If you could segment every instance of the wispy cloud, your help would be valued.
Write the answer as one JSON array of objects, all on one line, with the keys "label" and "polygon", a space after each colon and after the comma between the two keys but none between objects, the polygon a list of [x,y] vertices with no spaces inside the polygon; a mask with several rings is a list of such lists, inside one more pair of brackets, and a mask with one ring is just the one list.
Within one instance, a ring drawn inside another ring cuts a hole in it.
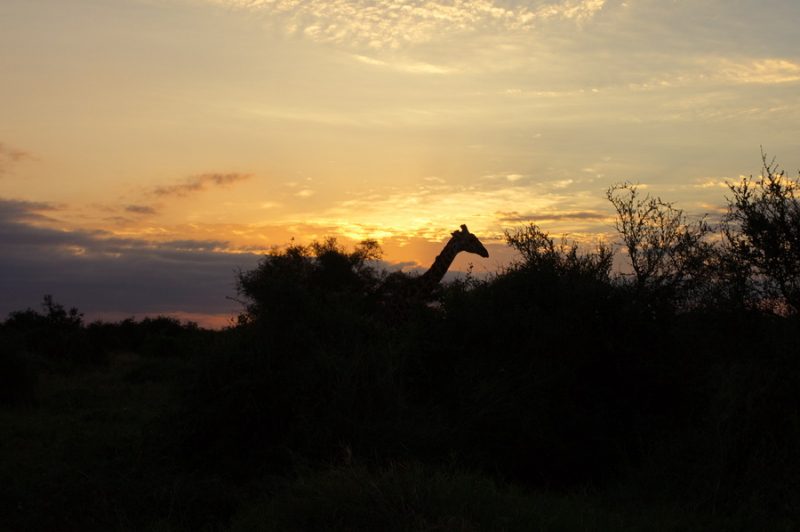
[{"label": "wispy cloud", "polygon": [[173,185],[159,186],[152,189],[150,193],[157,196],[174,196],[183,197],[206,190],[210,187],[224,187],[234,183],[252,178],[254,174],[247,174],[231,173],[227,174],[211,173],[187,177],[183,183]]},{"label": "wispy cloud", "polygon": [[152,215],[157,213],[157,211],[154,207],[146,205],[128,205],[123,209],[127,212],[135,214],[148,215]]},{"label": "wispy cloud", "polygon": [[686,58],[682,64],[677,65],[673,70],[659,73],[643,82],[630,86],[634,89],[648,89],[684,87],[710,85],[719,83],[770,84],[780,84],[800,81],[800,63],[786,59],[765,57],[759,58],[732,55],[728,57],[709,58],[704,57]]},{"label": "wispy cloud", "polygon": [[596,221],[601,222],[611,219],[610,214],[592,210],[593,211],[549,212],[530,212],[520,213],[516,211],[495,213],[499,221],[503,223],[526,223],[530,222],[537,223],[552,221]]},{"label": "wispy cloud", "polygon": [[428,74],[445,74],[454,70],[453,68],[435,65],[423,62],[411,61],[396,61],[389,62],[361,55],[355,55],[355,58],[359,61],[366,64],[409,73]]},{"label": "wispy cloud", "polygon": [[56,206],[50,203],[19,200],[4,198],[0,198],[0,222],[27,222],[41,220],[49,220],[47,216],[40,214],[41,211],[54,211],[58,210]]},{"label": "wispy cloud", "polygon": [[761,60],[724,61],[717,67],[718,76],[724,79],[744,83],[774,84],[800,81],[800,63],[782,59],[759,59]]},{"label": "wispy cloud", "polygon": [[264,12],[282,23],[286,32],[318,42],[331,43],[362,49],[396,49],[440,39],[449,35],[460,35],[473,33],[506,34],[510,32],[525,32],[548,20],[563,19],[578,21],[593,17],[605,5],[605,0],[505,1],[476,0],[465,2],[456,0],[446,1],[409,0],[403,2],[392,0],[313,0],[309,1],[291,0],[212,0],[216,3]]},{"label": "wispy cloud", "polygon": [[9,172],[12,166],[17,163],[24,160],[31,160],[35,158],[28,152],[16,149],[6,145],[4,143],[0,143],[0,177]]},{"label": "wispy cloud", "polygon": [[698,183],[691,186],[698,188],[723,188],[727,189],[729,186],[728,182],[724,180],[720,180],[719,178],[708,178],[710,179],[705,179]]}]

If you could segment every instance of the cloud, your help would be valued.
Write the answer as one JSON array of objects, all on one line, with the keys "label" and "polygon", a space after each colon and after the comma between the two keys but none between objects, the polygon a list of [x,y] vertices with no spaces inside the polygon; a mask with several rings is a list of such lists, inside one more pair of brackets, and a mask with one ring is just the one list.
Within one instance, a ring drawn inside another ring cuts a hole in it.
[{"label": "cloud", "polygon": [[254,174],[246,174],[232,173],[226,174],[210,173],[187,177],[182,184],[155,187],[151,190],[151,194],[158,196],[173,196],[184,197],[195,193],[204,191],[211,187],[222,187],[230,185],[234,183],[252,178]]},{"label": "cloud", "polygon": [[49,217],[39,214],[40,211],[54,211],[58,208],[52,204],[43,202],[34,202],[4,198],[0,198],[0,222],[14,222],[42,220],[49,220]]},{"label": "cloud", "polygon": [[466,3],[458,0],[444,1],[411,0],[400,2],[389,0],[314,0],[301,2],[297,0],[213,0],[217,3],[264,13],[283,26],[284,31],[319,43],[333,43],[351,48],[393,50],[445,38],[449,35],[480,34],[506,35],[510,32],[526,32],[548,20],[566,20],[581,21],[592,17],[603,8],[606,0],[506,1],[473,0]]},{"label": "cloud", "polygon": [[381,67],[409,73],[430,74],[445,74],[453,71],[454,69],[447,67],[439,66],[423,62],[409,61],[398,61],[388,62],[361,55],[354,55],[358,61],[369,65]]},{"label": "cloud", "polygon": [[576,221],[580,220],[585,221],[604,221],[610,218],[609,214],[596,211],[579,211],[554,213],[546,212],[536,212],[520,213],[515,210],[510,212],[497,212],[498,220],[503,223],[538,223],[550,221]]},{"label": "cloud", "polygon": [[757,58],[742,56],[738,54],[732,54],[728,57],[718,58],[696,57],[688,56],[671,68],[658,73],[638,83],[631,84],[629,88],[650,90],[662,88],[674,88],[719,85],[719,82],[739,84],[755,84],[766,85],[792,83],[800,81],[800,63],[780,58],[765,57]]},{"label": "cloud", "polygon": [[0,292],[3,296],[0,306],[0,319],[10,312],[35,306],[45,294],[53,294],[58,302],[77,307],[88,315],[106,312],[145,315],[191,313],[198,315],[217,314],[230,314],[239,308],[225,297],[233,295],[233,271],[240,266],[245,269],[254,268],[261,255],[254,253],[228,253],[221,251],[230,247],[226,241],[177,239],[172,241],[156,242],[140,238],[119,238],[106,231],[66,231],[30,225],[43,217],[37,212],[57,209],[51,205],[0,198]]},{"label": "cloud", "polygon": [[[517,172],[503,172],[484,177],[473,183],[450,184],[427,180],[424,185],[401,187],[394,186],[362,193],[357,192],[325,209],[302,213],[302,217],[285,222],[300,227],[321,227],[335,235],[358,241],[368,237],[381,240],[407,238],[439,242],[463,222],[473,231],[484,237],[491,237],[502,233],[503,226],[508,223],[511,211],[522,219],[531,219],[532,213],[554,223],[550,230],[575,232],[598,228],[605,233],[603,222],[609,216],[602,213],[602,207],[606,202],[602,193],[577,194],[565,190],[560,180],[529,177],[508,181],[507,176],[523,175]],[[307,229],[303,234],[312,234],[312,229]]]},{"label": "cloud", "polygon": [[231,244],[227,241],[200,240],[190,239],[184,240],[172,240],[155,244],[155,247],[162,250],[175,251],[212,251],[228,249]]},{"label": "cloud", "polygon": [[744,60],[738,61],[726,60],[721,62],[717,67],[718,76],[724,79],[736,82],[745,83],[774,84],[795,82],[800,81],[800,64],[783,59],[760,59],[758,60]]},{"label": "cloud", "polygon": [[24,160],[32,160],[35,158],[28,152],[26,152],[12,148],[0,142],[0,176],[2,176],[10,171],[11,167],[17,163]]},{"label": "cloud", "polygon": [[712,188],[714,187],[727,189],[729,187],[729,183],[724,180],[719,180],[719,178],[710,178],[702,182],[692,185],[693,187],[698,188]]},{"label": "cloud", "polygon": [[157,213],[157,211],[154,207],[145,205],[129,205],[125,206],[124,210],[131,213],[135,214],[152,215]]}]

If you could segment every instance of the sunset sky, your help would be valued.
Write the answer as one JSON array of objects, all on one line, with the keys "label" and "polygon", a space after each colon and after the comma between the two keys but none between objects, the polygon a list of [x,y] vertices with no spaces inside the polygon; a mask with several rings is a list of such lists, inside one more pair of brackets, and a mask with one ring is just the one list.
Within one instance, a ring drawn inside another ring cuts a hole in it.
[{"label": "sunset sky", "polygon": [[464,222],[487,244],[491,257],[463,256],[455,266],[489,272],[513,257],[502,241],[502,231],[532,220],[553,234],[591,242],[598,234],[611,236],[612,209],[603,192],[614,183],[633,181],[690,213],[717,220],[726,207],[726,183],[760,171],[762,149],[792,176],[800,166],[800,3],[796,0],[449,0],[1,0],[0,19],[0,320],[12,311],[37,306],[45,293],[94,319],[165,314],[220,325],[240,307],[233,301],[234,268],[253,268],[261,252],[294,238],[301,243],[333,235],[348,246],[364,238],[378,238],[388,264],[409,269],[430,264],[451,232]]}]

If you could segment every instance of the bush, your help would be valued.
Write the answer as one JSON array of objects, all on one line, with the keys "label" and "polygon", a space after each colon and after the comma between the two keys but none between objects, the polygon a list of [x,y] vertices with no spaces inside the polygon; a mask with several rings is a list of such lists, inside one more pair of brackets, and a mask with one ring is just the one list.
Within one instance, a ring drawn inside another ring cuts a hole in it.
[{"label": "bush", "polygon": [[558,277],[583,278],[594,281],[607,282],[610,278],[614,252],[613,247],[600,242],[594,250],[587,253],[581,253],[578,243],[567,244],[565,234],[560,245],[556,245],[554,239],[536,225],[532,223],[527,226],[513,231],[504,231],[506,243],[520,254],[521,259],[511,265],[511,270],[520,268],[535,271],[539,274]]},{"label": "bush", "polygon": [[768,163],[766,155],[762,153],[763,171],[758,178],[743,178],[740,184],[728,184],[733,196],[729,201],[728,212],[723,224],[728,281],[739,287],[748,282],[747,289],[756,291],[758,301],[767,303],[779,310],[787,310],[795,313],[800,312],[800,198],[796,196],[800,190],[800,178],[792,180],[772,162]]},{"label": "bush", "polygon": [[227,331],[225,341],[217,343],[217,352],[204,362],[186,386],[179,414],[167,422],[175,438],[170,444],[184,465],[250,478],[262,471],[285,472],[294,468],[294,456],[328,459],[341,442],[346,442],[365,454],[379,447],[396,445],[391,426],[398,420],[402,398],[400,386],[402,358],[376,337],[353,337],[347,342],[321,346],[307,337],[299,337],[290,345],[285,338],[264,337],[262,329],[247,326]]},{"label": "bush", "polygon": [[626,251],[637,299],[647,301],[656,306],[684,307],[694,305],[713,275],[714,246],[706,239],[711,233],[711,229],[703,218],[693,223],[689,222],[686,214],[671,203],[648,194],[640,198],[637,186],[629,183],[615,185],[607,190],[606,195],[618,214],[614,226],[622,238]]},{"label": "bush", "polygon": [[415,409],[424,410],[440,425],[438,433],[431,427],[426,449],[411,448],[416,457],[430,452],[434,445],[440,457],[456,451],[463,465],[537,485],[570,485],[583,481],[610,482],[626,461],[634,461],[641,451],[642,439],[665,429],[690,400],[684,396],[686,371],[675,356],[675,340],[668,322],[655,322],[610,275],[610,253],[605,245],[583,253],[576,244],[559,246],[534,224],[507,235],[510,244],[521,251],[521,259],[492,279],[454,283],[442,290],[442,311],[415,325],[426,334],[413,340],[418,356],[409,355],[406,381]]},{"label": "bush", "polygon": [[83,326],[82,314],[74,307],[67,310],[60,304],[54,302],[51,295],[45,295],[42,305],[45,313],[40,313],[30,309],[11,313],[4,323],[6,333],[21,337],[26,350],[60,361],[102,365],[108,362],[107,351],[89,339]]}]

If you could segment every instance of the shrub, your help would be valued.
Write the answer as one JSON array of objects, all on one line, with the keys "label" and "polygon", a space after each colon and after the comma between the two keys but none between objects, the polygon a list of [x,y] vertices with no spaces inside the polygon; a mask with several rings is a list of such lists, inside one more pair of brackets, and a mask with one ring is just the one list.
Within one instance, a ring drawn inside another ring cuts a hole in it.
[{"label": "shrub", "polygon": [[310,345],[315,342],[325,345],[331,341],[342,341],[357,330],[363,317],[375,308],[374,294],[381,277],[378,271],[368,261],[380,258],[380,248],[375,241],[364,241],[351,252],[338,245],[333,237],[321,243],[315,242],[308,246],[291,244],[282,250],[275,248],[263,258],[254,270],[236,272],[237,300],[245,307],[238,320],[239,324],[249,324],[260,330],[263,337],[270,337],[272,342],[280,340],[288,349],[297,344]]},{"label": "shrub", "polygon": [[553,276],[574,278],[581,277],[591,280],[604,282],[609,280],[612,268],[614,251],[613,247],[600,242],[594,251],[581,253],[578,243],[567,244],[566,234],[558,246],[548,233],[543,231],[535,224],[531,223],[526,227],[520,228],[514,231],[504,231],[506,243],[521,255],[521,260],[513,264],[511,268],[522,268],[536,271],[540,274]]},{"label": "shrub", "polygon": [[108,362],[107,352],[100,346],[90,341],[83,326],[82,314],[74,307],[67,310],[60,304],[54,302],[51,295],[45,295],[42,305],[45,313],[40,313],[30,309],[12,312],[4,323],[4,329],[23,338],[25,349],[56,360],[91,364],[104,364]]},{"label": "shrub", "polygon": [[629,183],[615,185],[606,191],[607,198],[613,205],[617,213],[615,227],[622,238],[627,254],[636,295],[639,300],[648,300],[655,304],[666,304],[679,307],[696,302],[698,292],[702,291],[712,277],[714,248],[707,238],[712,232],[704,217],[693,223],[689,222],[686,214],[671,203],[648,194],[641,198],[637,186]]},{"label": "shrub", "polygon": [[743,178],[739,184],[728,184],[734,197],[728,199],[728,212],[723,223],[728,280],[736,282],[737,287],[749,282],[747,289],[755,291],[759,300],[772,304],[778,308],[783,304],[792,312],[800,312],[800,196],[800,179],[791,179],[762,153],[763,170],[758,178]]}]

